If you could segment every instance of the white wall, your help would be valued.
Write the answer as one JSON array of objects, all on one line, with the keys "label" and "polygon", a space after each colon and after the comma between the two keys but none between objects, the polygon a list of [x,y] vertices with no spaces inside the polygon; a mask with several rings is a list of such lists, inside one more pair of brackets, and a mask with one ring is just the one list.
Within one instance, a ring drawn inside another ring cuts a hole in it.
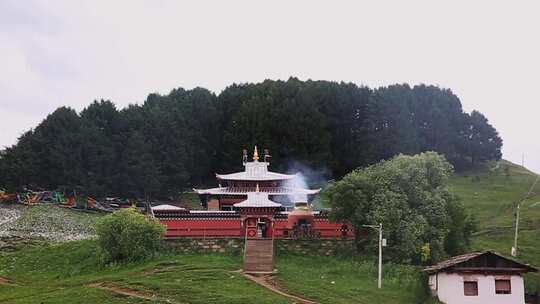
[{"label": "white wall", "polygon": [[[517,274],[510,277],[511,281],[511,294],[495,294],[495,277],[501,277],[499,276],[474,274],[476,275],[464,275],[452,273],[440,273],[429,276],[429,284],[431,289],[438,297],[441,302],[448,304],[524,304],[524,289],[523,278]],[[465,277],[474,278],[478,283],[478,296],[465,296],[464,291],[463,282]]]}]

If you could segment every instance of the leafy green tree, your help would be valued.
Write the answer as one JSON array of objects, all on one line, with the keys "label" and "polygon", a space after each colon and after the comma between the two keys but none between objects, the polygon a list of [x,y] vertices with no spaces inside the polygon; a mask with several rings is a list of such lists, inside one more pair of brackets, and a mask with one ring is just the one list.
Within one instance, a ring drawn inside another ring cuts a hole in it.
[{"label": "leafy green tree", "polygon": [[502,155],[501,150],[502,144],[502,140],[499,136],[495,128],[490,124],[484,115],[477,111],[473,111],[470,115],[468,132],[467,133],[469,156],[472,164],[488,160],[500,160]]},{"label": "leafy green tree", "polygon": [[[390,245],[386,250],[386,257],[395,261],[421,263],[423,253],[425,261],[428,261],[422,248],[429,244],[429,261],[438,261],[446,255],[445,242],[452,230],[462,229],[457,234],[467,237],[470,231],[464,229],[458,222],[458,217],[464,215],[461,207],[447,189],[447,181],[452,172],[452,166],[440,155],[434,152],[427,152],[412,156],[400,155],[389,160],[351,172],[338,181],[330,185],[324,194],[332,208],[333,219],[350,221],[356,227],[359,244],[365,251],[376,245],[376,237],[371,238],[367,244],[362,243],[360,228],[366,224],[382,223],[385,235]],[[453,213],[449,213],[449,208]]]},{"label": "leafy green tree", "polygon": [[478,230],[478,224],[474,215],[467,213],[461,202],[456,200],[456,203],[447,205],[447,211],[449,215],[450,223],[450,228],[444,244],[445,250],[449,255],[453,256],[461,254],[467,251],[470,247],[472,234]]},{"label": "leafy green tree", "polygon": [[131,208],[126,208],[100,218],[96,224],[96,228],[98,236],[98,242],[105,262],[127,262],[141,260],[151,256],[156,253],[159,248],[165,233],[165,227],[157,221],[151,219]]}]

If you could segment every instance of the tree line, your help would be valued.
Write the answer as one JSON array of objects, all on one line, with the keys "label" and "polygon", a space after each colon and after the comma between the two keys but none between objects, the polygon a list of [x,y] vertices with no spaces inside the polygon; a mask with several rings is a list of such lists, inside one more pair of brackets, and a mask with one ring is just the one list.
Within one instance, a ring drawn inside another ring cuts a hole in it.
[{"label": "tree line", "polygon": [[427,85],[410,86],[406,84],[394,85],[374,89],[349,83],[304,80],[291,78],[286,81],[265,81],[261,83],[234,84],[217,94],[201,87],[190,90],[176,89],[165,95],[150,94],[143,103],[118,109],[113,102],[106,100],[95,101],[79,113],[68,107],[62,107],[47,116],[39,125],[20,136],[17,143],[0,153],[0,187],[16,190],[25,187],[53,189],[78,189],[97,197],[110,195],[133,197],[152,196],[158,198],[172,197],[180,191],[214,183],[214,173],[241,170],[241,151],[257,145],[270,150],[272,157],[271,168],[277,171],[287,171],[291,163],[299,163],[314,170],[324,172],[327,179],[337,179],[354,169],[376,163],[400,153],[414,154],[426,151],[436,151],[444,156],[459,170],[483,161],[501,159],[502,141],[496,130],[480,112],[464,113],[459,98],[449,90]]}]

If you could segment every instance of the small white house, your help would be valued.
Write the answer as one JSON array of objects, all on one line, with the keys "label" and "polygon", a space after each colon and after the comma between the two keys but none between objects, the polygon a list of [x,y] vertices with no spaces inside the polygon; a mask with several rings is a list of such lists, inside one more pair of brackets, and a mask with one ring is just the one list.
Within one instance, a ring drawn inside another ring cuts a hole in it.
[{"label": "small white house", "polygon": [[448,304],[525,304],[525,296],[524,283],[522,274],[528,272],[538,272],[536,268],[523,264],[490,251],[476,252],[454,257],[450,259],[424,269],[429,274],[429,286],[433,294],[442,302]]}]

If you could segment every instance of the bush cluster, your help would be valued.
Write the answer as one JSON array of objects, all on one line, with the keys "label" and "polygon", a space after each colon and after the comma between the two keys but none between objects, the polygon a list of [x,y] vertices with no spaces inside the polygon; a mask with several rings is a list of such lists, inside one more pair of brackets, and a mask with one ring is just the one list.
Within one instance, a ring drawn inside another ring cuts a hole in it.
[{"label": "bush cluster", "polygon": [[149,219],[132,208],[128,208],[117,211],[98,220],[96,227],[98,237],[98,241],[104,262],[130,262],[144,259],[155,254],[160,247],[165,233],[165,227],[157,221]]}]

